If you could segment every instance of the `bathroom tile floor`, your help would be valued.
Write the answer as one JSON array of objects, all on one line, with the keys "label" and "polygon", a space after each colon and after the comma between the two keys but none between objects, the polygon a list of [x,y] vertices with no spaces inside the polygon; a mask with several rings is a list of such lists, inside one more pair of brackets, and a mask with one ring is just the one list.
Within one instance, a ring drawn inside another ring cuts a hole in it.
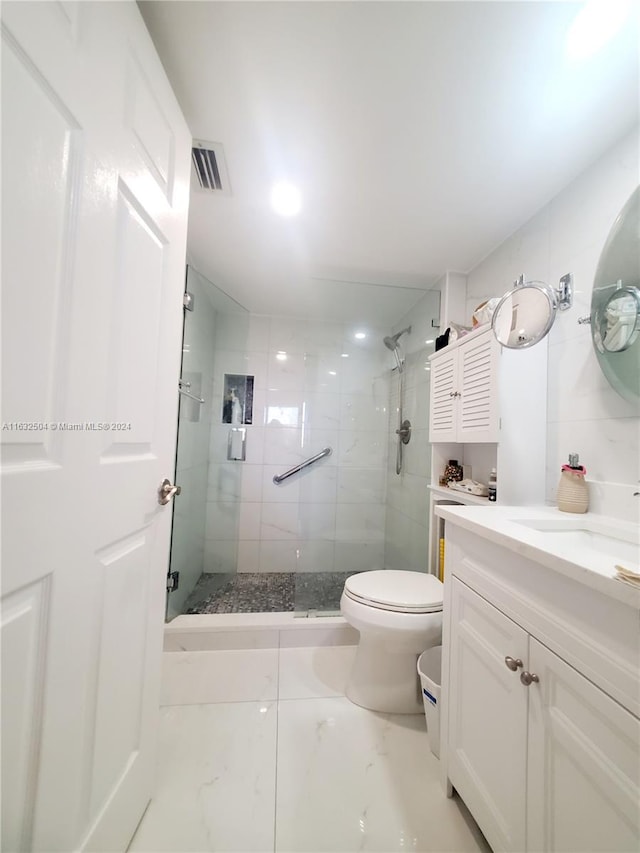
[{"label": "bathroom tile floor", "polygon": [[165,653],[165,661],[157,791],[129,848],[136,853],[227,851],[314,853],[365,851],[448,851],[489,853],[489,848],[460,800],[445,798],[439,779],[439,763],[430,751],[423,717],[377,714],[357,707],[344,697],[344,687],[355,650],[353,646],[172,653]]}]

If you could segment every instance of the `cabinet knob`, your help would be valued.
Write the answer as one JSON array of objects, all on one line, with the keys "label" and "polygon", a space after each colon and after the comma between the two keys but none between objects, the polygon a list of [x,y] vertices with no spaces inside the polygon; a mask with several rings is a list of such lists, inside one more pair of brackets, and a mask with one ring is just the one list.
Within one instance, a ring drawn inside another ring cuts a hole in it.
[{"label": "cabinet knob", "polygon": [[505,663],[507,668],[514,672],[519,668],[523,667],[523,661],[520,659],[515,659],[510,656],[505,656]]},{"label": "cabinet knob", "polygon": [[527,671],[523,671],[520,675],[520,680],[523,685],[528,686],[532,683],[539,683],[539,679],[538,675],[534,673],[530,673]]}]

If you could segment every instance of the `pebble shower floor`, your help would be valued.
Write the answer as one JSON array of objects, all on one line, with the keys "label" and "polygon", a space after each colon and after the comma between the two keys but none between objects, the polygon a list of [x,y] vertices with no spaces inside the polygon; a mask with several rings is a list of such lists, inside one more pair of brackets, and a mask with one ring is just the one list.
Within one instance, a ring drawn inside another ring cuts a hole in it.
[{"label": "pebble shower floor", "polygon": [[314,572],[304,573],[274,572],[272,573],[202,574],[185,604],[185,614],[191,614],[312,611],[339,611],[341,595],[345,580],[352,572]]}]

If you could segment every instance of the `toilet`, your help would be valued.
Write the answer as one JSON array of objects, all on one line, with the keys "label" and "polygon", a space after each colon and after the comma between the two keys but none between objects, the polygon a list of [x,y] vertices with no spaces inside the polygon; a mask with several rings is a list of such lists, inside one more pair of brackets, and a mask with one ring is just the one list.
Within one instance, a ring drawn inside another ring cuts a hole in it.
[{"label": "toilet", "polygon": [[353,575],[346,580],[341,598],[341,611],[346,621],[360,632],[360,639],[345,695],[357,705],[374,711],[404,714],[423,713],[423,706],[416,669],[417,657],[428,648],[441,643],[442,628],[443,584],[433,575],[420,572],[392,570],[374,570]]}]

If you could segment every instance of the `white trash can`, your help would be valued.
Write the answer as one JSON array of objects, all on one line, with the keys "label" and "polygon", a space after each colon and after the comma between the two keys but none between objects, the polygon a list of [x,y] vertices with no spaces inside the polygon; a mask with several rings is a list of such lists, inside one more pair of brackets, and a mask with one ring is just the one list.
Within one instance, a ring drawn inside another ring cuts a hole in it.
[{"label": "white trash can", "polygon": [[441,686],[442,652],[442,646],[437,646],[427,650],[420,655],[417,662],[417,669],[421,684],[421,688],[431,751],[438,759],[440,754],[440,708]]}]

